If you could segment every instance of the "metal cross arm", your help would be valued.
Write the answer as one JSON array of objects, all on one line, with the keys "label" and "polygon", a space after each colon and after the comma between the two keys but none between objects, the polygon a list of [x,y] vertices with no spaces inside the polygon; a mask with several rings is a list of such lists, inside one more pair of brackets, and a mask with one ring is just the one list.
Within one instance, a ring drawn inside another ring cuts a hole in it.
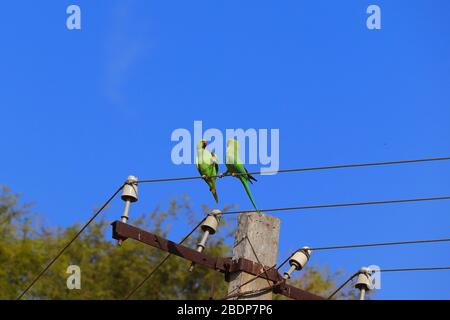
[{"label": "metal cross arm", "polygon": [[122,222],[120,221],[116,221],[112,223],[113,231],[113,239],[125,241],[127,239],[133,239],[156,248],[185,259],[194,262],[195,264],[214,269],[222,272],[226,271],[225,263],[227,259],[211,257],[188,247],[181,245],[152,233],[146,231]]},{"label": "metal cross arm", "polygon": [[128,239],[133,239],[135,240],[180,257],[202,266],[216,270],[225,274],[225,278],[228,279],[230,274],[237,272],[244,272],[262,278],[266,279],[274,283],[278,283],[273,289],[274,292],[296,300],[322,300],[323,298],[287,284],[283,278],[276,269],[269,267],[247,259],[242,258],[235,260],[229,257],[212,257],[185,246],[179,244],[149,232],[119,221],[112,222],[113,238],[122,242]]},{"label": "metal cross arm", "polygon": [[274,287],[273,292],[295,300],[324,300],[324,298],[320,296],[311,293],[300,289],[291,285],[289,285],[285,282],[284,281],[278,285]]}]

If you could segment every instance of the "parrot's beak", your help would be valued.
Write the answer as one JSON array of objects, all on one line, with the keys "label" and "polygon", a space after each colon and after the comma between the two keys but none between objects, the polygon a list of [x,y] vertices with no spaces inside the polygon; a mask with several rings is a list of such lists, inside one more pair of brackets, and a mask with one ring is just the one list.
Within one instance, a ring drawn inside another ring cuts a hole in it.
[{"label": "parrot's beak", "polygon": [[207,144],[208,143],[204,140],[202,141],[203,143],[203,148],[206,148]]}]

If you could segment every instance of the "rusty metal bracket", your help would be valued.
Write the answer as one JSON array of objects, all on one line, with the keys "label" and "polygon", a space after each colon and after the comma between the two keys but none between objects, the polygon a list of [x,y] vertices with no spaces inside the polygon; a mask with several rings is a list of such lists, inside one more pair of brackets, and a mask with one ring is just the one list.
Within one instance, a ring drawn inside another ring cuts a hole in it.
[{"label": "rusty metal bracket", "polygon": [[273,288],[273,292],[280,294],[292,299],[299,300],[318,300],[323,298],[287,284],[276,269],[242,258],[235,260],[229,257],[212,257],[185,246],[181,245],[149,232],[119,221],[112,222],[113,239],[124,241],[127,239],[133,239],[156,248],[188,260],[202,266],[216,270],[225,274],[226,278],[232,273],[237,272],[243,272],[266,279],[279,284]]},{"label": "rusty metal bracket", "polygon": [[277,294],[280,294],[292,299],[297,300],[325,300],[323,297],[316,295],[306,291],[300,289],[291,285],[289,285],[285,282],[283,282],[277,286],[274,287],[273,292]]},{"label": "rusty metal bracket", "polygon": [[275,283],[283,279],[276,269],[266,266],[262,265],[258,263],[244,258],[239,259],[231,262],[231,266],[228,271],[230,273],[244,271],[244,272],[255,276],[259,276],[261,278],[266,279]]},{"label": "rusty metal bracket", "polygon": [[225,272],[225,262],[220,260],[224,258],[214,258],[190,248],[171,241],[152,233],[140,229],[120,221],[116,221],[112,223],[113,229],[113,238],[119,240],[133,239],[156,248],[191,261],[199,265]]}]

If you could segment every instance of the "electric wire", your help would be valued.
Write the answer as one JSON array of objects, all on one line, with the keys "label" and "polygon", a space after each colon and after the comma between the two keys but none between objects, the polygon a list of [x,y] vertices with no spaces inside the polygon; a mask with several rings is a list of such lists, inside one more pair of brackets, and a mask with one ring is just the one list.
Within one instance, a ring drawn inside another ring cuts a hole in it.
[{"label": "electric wire", "polygon": [[[267,269],[265,269],[255,276],[251,278],[231,291],[230,293],[221,299],[221,300],[225,300],[229,299],[233,297],[235,292],[240,290],[241,288],[250,283],[261,277],[261,275],[265,273],[267,274],[267,272],[273,269],[278,265],[276,264],[271,267]],[[283,261],[281,263],[276,269],[278,270],[284,266],[289,260],[292,256],[291,254],[290,256]]]},{"label": "electric wire", "polygon": [[[245,237],[247,240],[255,257],[256,257],[257,262],[261,265],[263,265],[260,259],[259,258],[257,253],[253,245],[248,236],[247,234]],[[266,270],[263,270],[263,274],[264,272],[268,278],[268,275]],[[271,285],[270,281],[267,279],[266,279],[268,283],[269,287]]]},{"label": "electric wire", "polygon": [[[407,199],[387,200],[377,201],[363,202],[345,203],[341,203],[318,205],[302,206],[286,207],[263,209],[256,211],[261,213],[264,212],[272,212],[293,211],[328,208],[345,207],[359,206],[376,205],[417,202],[432,201],[450,200],[450,196],[439,196],[441,197],[417,198]],[[238,214],[255,213],[255,210],[239,210],[237,211],[230,211],[221,213],[224,215]]]},{"label": "electric wire", "polygon": [[95,213],[85,224],[70,241],[69,241],[45,267],[30,283],[21,293],[17,298],[17,300],[20,300],[33,286],[45,273],[57,260],[70,246],[81,234],[110,203],[123,188],[125,184],[121,185],[101,207]]},{"label": "electric wire", "polygon": [[[384,273],[393,272],[401,272],[420,271],[439,271],[450,270],[450,266],[445,266],[443,267],[424,267],[412,268],[408,268],[388,269],[383,269],[379,270],[378,272]],[[374,271],[376,272],[378,271],[377,270]]]},{"label": "electric wire", "polygon": [[[446,266],[442,267],[427,267],[405,268],[387,269],[373,270],[369,270],[369,274],[370,273],[374,274],[378,272],[380,273],[399,272],[425,271],[439,271],[450,270],[450,266]],[[342,284],[328,297],[328,300],[332,298],[340,291],[351,281],[357,276],[360,274],[360,270],[352,275]]]},{"label": "electric wire", "polygon": [[359,271],[353,274],[344,282],[326,299],[330,300],[339,292],[350,282],[357,276],[359,275]]},{"label": "electric wire", "polygon": [[[395,242],[373,243],[367,244],[345,245],[322,247],[308,248],[309,250],[314,251],[332,250],[368,247],[391,246],[399,245],[420,244],[429,243],[450,242],[450,238],[445,238],[441,239],[430,239],[424,240],[402,241]],[[226,300],[236,296],[233,294],[244,286],[252,282],[261,277],[262,274],[266,273],[272,269],[276,267],[276,264],[268,269],[266,269],[259,274],[253,277],[238,287],[234,289],[226,296],[221,300]],[[380,272],[390,272],[409,271],[432,270],[443,270],[450,269],[450,267],[440,267],[436,268],[420,268],[398,269],[390,269],[380,270]],[[330,299],[336,294],[349,282],[357,275],[360,273],[358,272],[354,274],[333,292],[328,299]],[[277,268],[277,271],[284,266],[288,262],[292,255],[291,255],[281,263]]]},{"label": "electric wire", "polygon": [[[450,160],[450,157],[438,157],[436,158],[428,158],[381,162],[359,163],[327,166],[298,168],[269,171],[263,171],[249,172],[248,174],[255,175],[298,172],[337,169],[361,167],[379,166],[438,161],[445,161]],[[259,210],[259,212],[274,212],[313,209],[337,207],[342,207],[387,204],[426,201],[449,200],[450,196],[443,197],[423,198],[392,200],[366,202],[329,204],[325,205],[304,206],[277,208]],[[77,233],[58,253],[30,283],[22,292],[16,300],[20,300],[58,259],[107,206],[123,188],[125,183],[117,189],[117,190],[88,221]],[[186,177],[170,178],[140,180],[135,184],[188,180],[203,179],[203,176]],[[403,244],[408,244],[413,242],[403,242],[405,243],[375,244],[314,248],[314,250],[325,250],[338,249],[386,245]],[[170,253],[145,279],[128,295],[126,299],[132,296],[153,274],[167,261],[170,256]],[[246,210],[244,211],[235,211],[225,212],[222,214],[238,214],[255,212],[252,210]],[[183,239],[180,243],[181,244],[203,223],[204,218],[190,234]],[[419,241],[422,242],[428,242],[449,241],[448,240],[437,240]],[[246,175],[247,173],[240,174],[230,174],[230,176]],[[225,175],[218,175],[213,177],[221,178]]]},{"label": "electric wire", "polygon": [[450,242],[450,238],[445,238],[441,239],[433,239],[405,241],[391,242],[373,243],[365,244],[343,245],[332,246],[324,247],[318,247],[308,248],[309,250],[316,251],[334,250],[343,249],[361,248],[368,247],[392,246],[402,245],[419,244],[435,243],[446,242]]},{"label": "electric wire", "polygon": [[[144,285],[146,281],[152,277],[159,269],[172,255],[170,253],[166,255],[164,259],[160,261],[156,267],[152,269],[152,270],[140,283],[131,290],[125,298],[125,300],[129,300],[134,294],[137,291]],[[207,218],[206,216],[179,242],[180,245],[184,243],[201,225],[206,219]]]},{"label": "electric wire", "polygon": [[243,292],[238,292],[234,294],[230,294],[223,299],[224,300],[226,300],[234,298],[238,298],[244,296],[249,296],[263,293],[269,291],[271,291],[281,283],[283,282],[280,280],[273,284],[263,288],[259,289],[251,290]]},{"label": "electric wire", "polygon": [[[268,171],[258,171],[246,173],[237,173],[226,175],[221,174],[213,176],[208,176],[211,178],[221,178],[229,176],[237,177],[237,176],[250,174],[251,175],[268,175],[280,173],[290,173],[295,172],[316,171],[323,170],[340,169],[349,168],[364,167],[377,166],[396,165],[403,164],[418,163],[440,161],[446,161],[450,160],[450,157],[437,157],[433,158],[428,158],[416,159],[393,161],[380,162],[360,163],[337,165],[326,166],[297,168],[287,169]],[[199,176],[189,176],[187,177],[161,178],[159,179],[147,179],[141,180],[137,182],[138,184],[147,183],[167,182],[193,180],[202,179],[205,177]]]},{"label": "electric wire", "polygon": [[[450,266],[446,266],[444,267],[432,267],[410,268],[384,269],[378,270],[373,270],[373,273],[380,272],[380,273],[395,272],[400,272],[423,271],[437,271],[450,270]],[[222,300],[225,300],[237,297],[245,296],[254,294],[258,294],[272,289],[277,286],[281,282],[278,282],[270,286],[260,289],[243,292],[239,292],[235,294],[230,294]],[[361,273],[358,271],[350,276],[347,280],[340,285],[327,299],[328,300],[332,299],[336,294],[340,292],[343,288],[357,276]],[[253,280],[255,279],[250,279]]]}]

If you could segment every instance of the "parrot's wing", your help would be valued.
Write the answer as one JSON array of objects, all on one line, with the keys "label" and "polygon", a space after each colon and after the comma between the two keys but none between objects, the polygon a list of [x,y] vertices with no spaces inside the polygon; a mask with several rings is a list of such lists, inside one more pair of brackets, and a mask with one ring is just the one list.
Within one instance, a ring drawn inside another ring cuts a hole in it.
[{"label": "parrot's wing", "polygon": [[[242,162],[239,158],[238,154],[229,150],[227,150],[226,158],[227,164],[237,166],[241,165],[243,170]],[[239,167],[238,169],[240,169]],[[242,172],[243,174],[243,171]]]},{"label": "parrot's wing", "polygon": [[219,171],[219,165],[217,157],[215,153],[215,151],[214,149],[211,153],[211,156],[212,162],[215,168],[217,174]]},{"label": "parrot's wing", "polygon": [[195,162],[196,166],[198,170],[201,175],[207,175],[206,168],[205,164],[206,165],[207,164],[208,154],[207,155],[204,151],[199,154],[196,155]]}]

